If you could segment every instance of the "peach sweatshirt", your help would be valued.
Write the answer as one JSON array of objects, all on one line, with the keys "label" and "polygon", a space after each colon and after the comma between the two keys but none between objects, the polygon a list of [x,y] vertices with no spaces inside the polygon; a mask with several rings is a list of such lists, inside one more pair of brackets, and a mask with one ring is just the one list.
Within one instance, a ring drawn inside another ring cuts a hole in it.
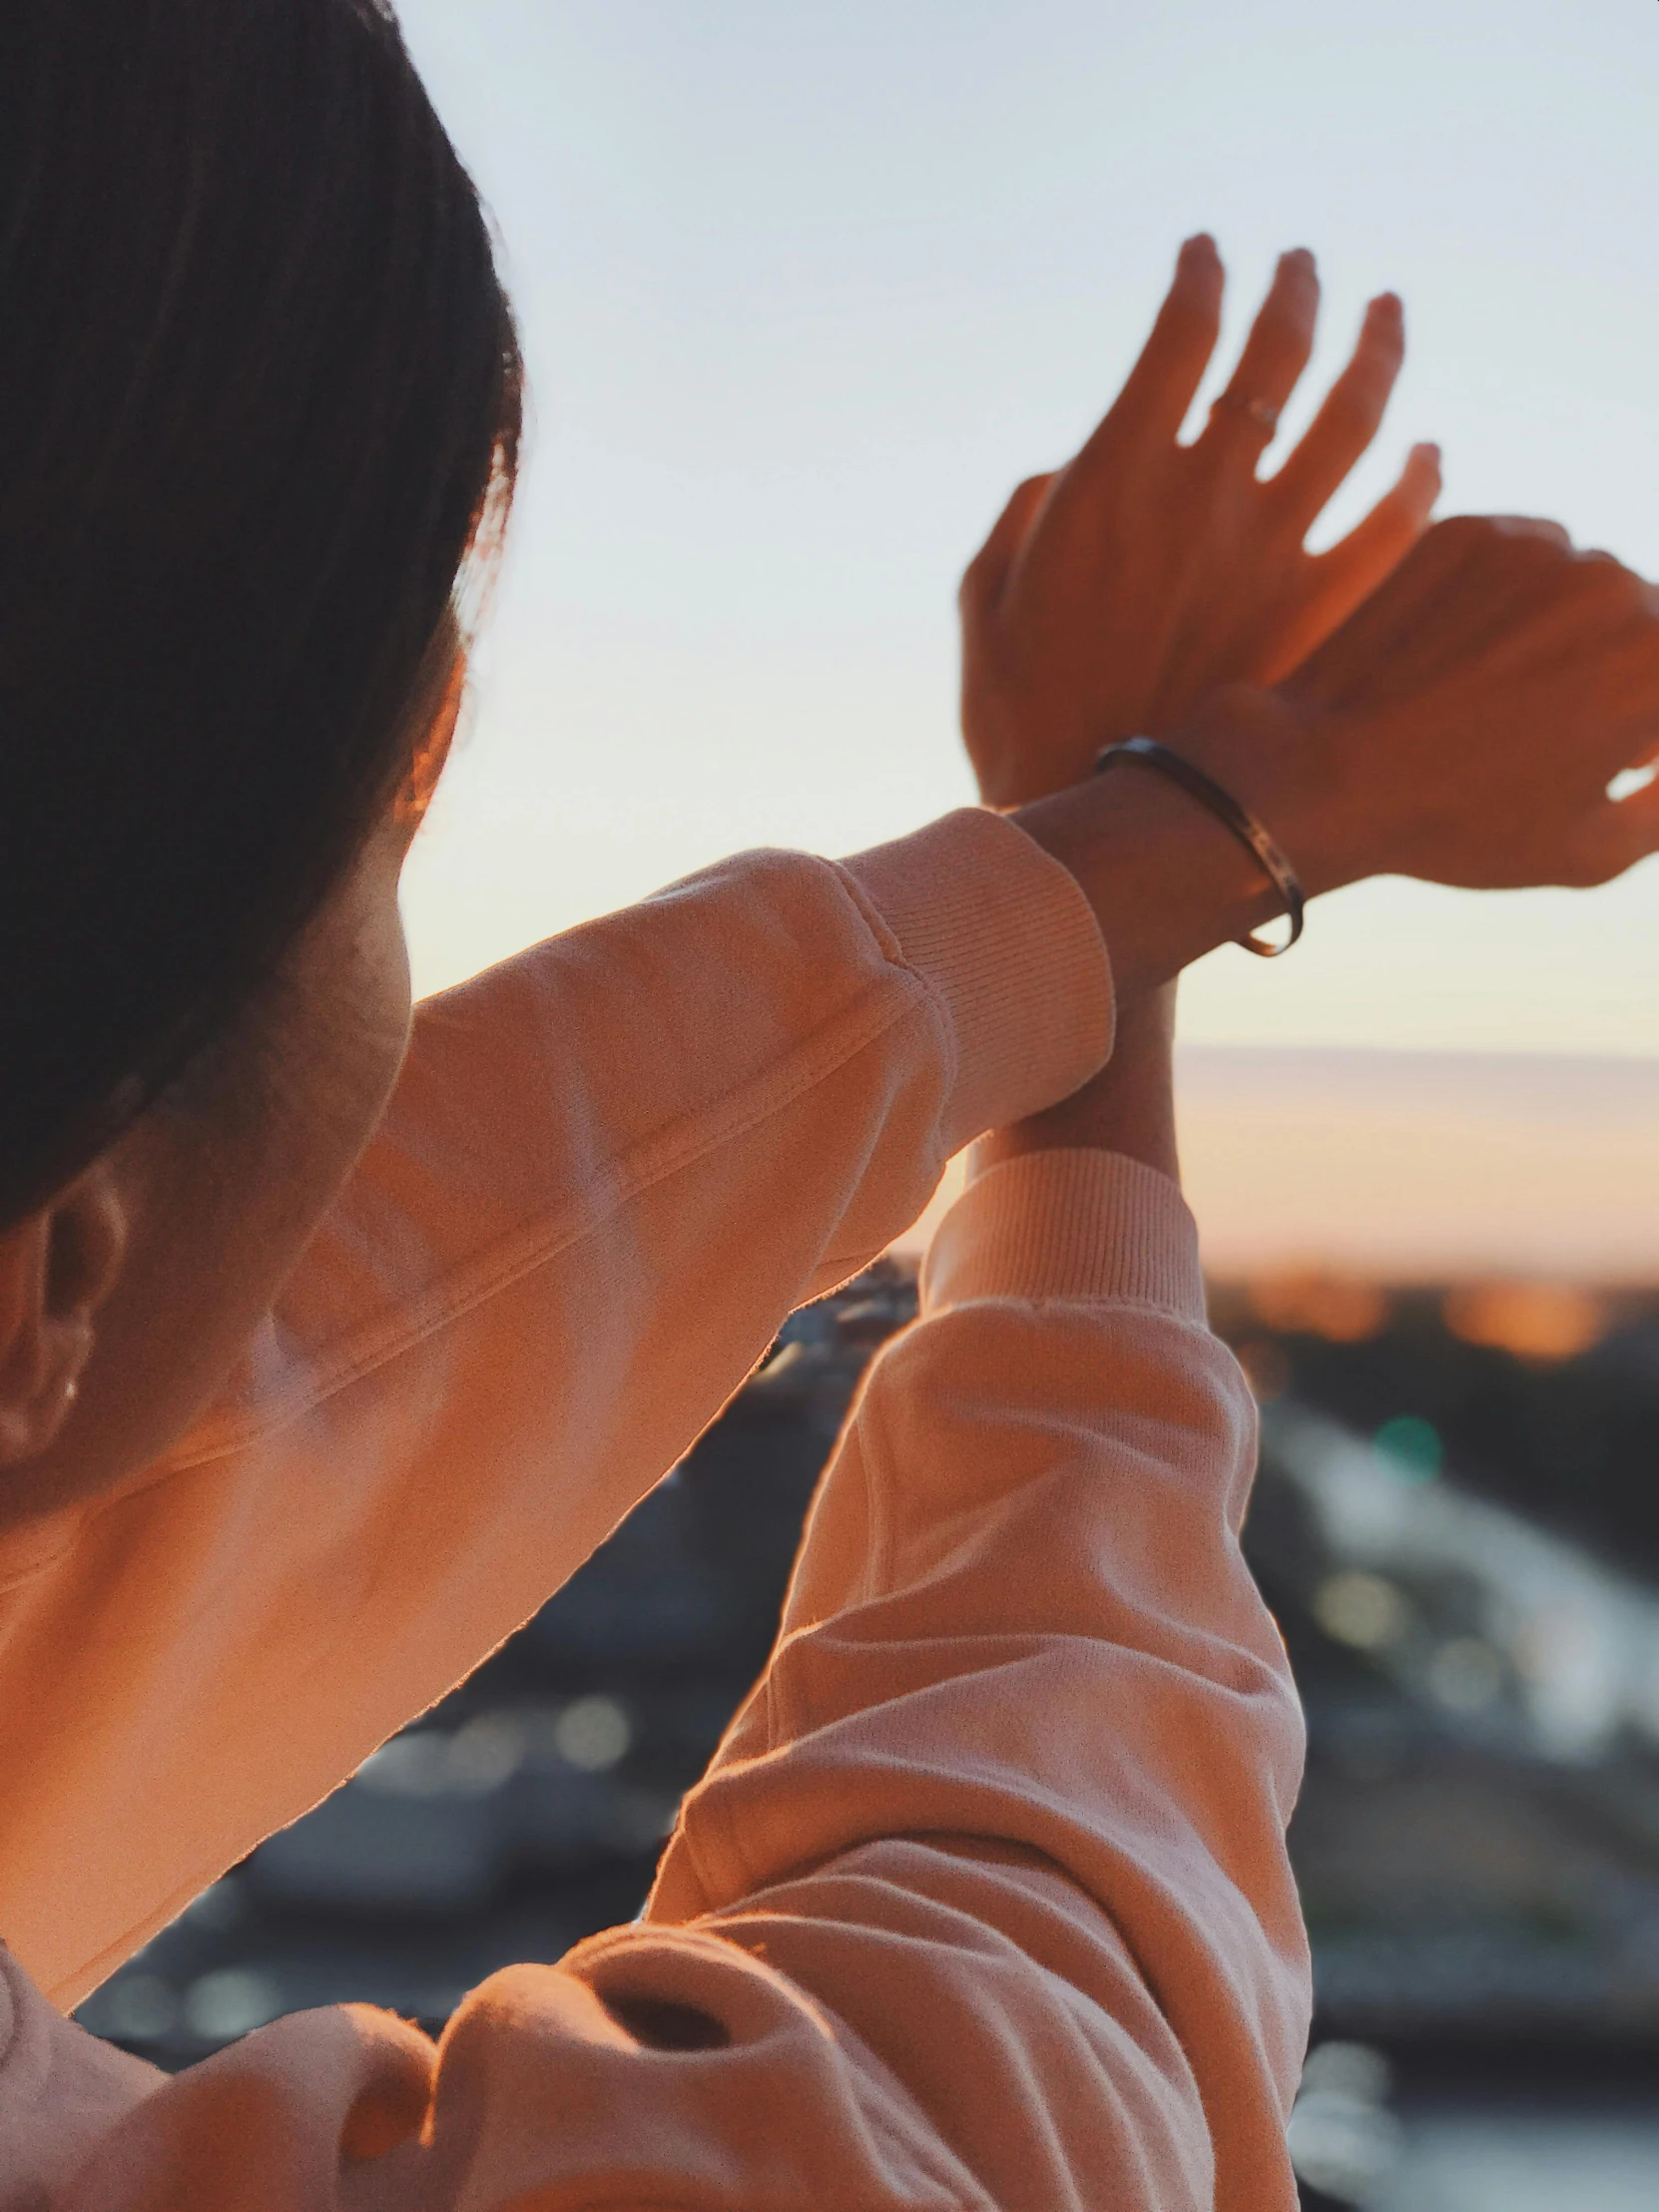
[{"label": "peach sweatshirt", "polygon": [[1128,1160],[1079,1151],[1012,1161],[973,1181],[934,1240],[919,1321],[876,1360],[818,1496],[773,1661],[682,1815],[642,1922],[493,1977],[467,1998],[438,2047],[395,2017],[353,2005],[282,2019],[173,2080],[85,2034],[62,2014],[257,1841],[307,1809],[530,1614],[689,1445],[763,1353],[784,1313],[856,1270],[920,1209],[946,1157],[976,1133],[1066,1095],[1109,1049],[1111,988],[1097,929],[1071,879],[1007,822],[968,812],[844,864],[754,853],[539,948],[423,1008],[393,1110],[223,1406],[125,1493],[0,1543],[0,2212],[749,2212],[1293,2206],[1282,2132],[1309,2015],[1305,1949],[1282,1839],[1300,1767],[1300,1725],[1281,1647],[1236,1548],[1255,1443],[1249,1395],[1205,1322],[1193,1227],[1173,1184]]}]

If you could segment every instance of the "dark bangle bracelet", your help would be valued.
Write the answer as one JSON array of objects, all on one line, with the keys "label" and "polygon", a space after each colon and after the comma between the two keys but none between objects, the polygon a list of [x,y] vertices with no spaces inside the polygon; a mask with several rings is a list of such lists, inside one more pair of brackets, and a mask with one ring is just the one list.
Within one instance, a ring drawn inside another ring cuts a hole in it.
[{"label": "dark bangle bracelet", "polygon": [[1291,930],[1284,943],[1274,944],[1251,932],[1237,940],[1246,949],[1262,957],[1275,958],[1295,945],[1303,933],[1306,897],[1292,865],[1263,826],[1222,787],[1176,752],[1150,738],[1139,736],[1105,747],[1096,758],[1096,773],[1102,772],[1119,760],[1133,760],[1167,777],[1215,815],[1255,856],[1282,897]]}]

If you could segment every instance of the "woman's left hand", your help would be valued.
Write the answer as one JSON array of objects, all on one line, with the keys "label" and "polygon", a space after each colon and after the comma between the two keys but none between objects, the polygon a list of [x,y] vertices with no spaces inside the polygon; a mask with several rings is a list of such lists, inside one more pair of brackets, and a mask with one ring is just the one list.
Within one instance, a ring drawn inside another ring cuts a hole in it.
[{"label": "woman's left hand", "polygon": [[1355,352],[1302,439],[1273,477],[1260,478],[1257,466],[1312,351],[1320,291],[1311,254],[1285,255],[1227,389],[1192,445],[1177,439],[1218,341],[1224,275],[1213,241],[1188,240],[1148,343],[1113,407],[1071,464],[1020,485],[962,582],[964,734],[985,803],[1009,809],[1087,776],[1099,748],[1119,737],[1171,730],[1206,693],[1231,682],[1273,684],[1296,668],[1388,576],[1425,529],[1440,484],[1437,448],[1414,447],[1396,484],[1350,534],[1323,555],[1306,551],[1308,530],[1375,437],[1403,358],[1402,309],[1391,293],[1371,301]]}]

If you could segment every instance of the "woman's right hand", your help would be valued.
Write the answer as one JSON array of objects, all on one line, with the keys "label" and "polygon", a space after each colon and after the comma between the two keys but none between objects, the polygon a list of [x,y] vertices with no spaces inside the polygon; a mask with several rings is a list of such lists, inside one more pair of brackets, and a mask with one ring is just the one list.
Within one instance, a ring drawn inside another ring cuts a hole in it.
[{"label": "woman's right hand", "polygon": [[[1577,552],[1554,524],[1462,516],[1435,526],[1381,589],[1294,675],[1273,691],[1235,685],[1209,699],[1167,741],[1236,795],[1270,830],[1313,894],[1380,872],[1467,886],[1586,885],[1608,880],[1659,845],[1659,783],[1616,802],[1606,795],[1610,780],[1659,752],[1659,592],[1605,554]],[[1015,818],[1077,875],[1100,917],[1122,991],[1154,987],[1202,952],[1243,932],[1275,909],[1272,895],[1247,852],[1191,800],[1143,770],[1131,767],[1017,811]]]},{"label": "woman's right hand", "polygon": [[[1178,744],[1202,762],[1226,765],[1303,868],[1310,892],[1382,872],[1468,887],[1589,886],[1610,879],[1659,845],[1659,786],[1612,801],[1608,783],[1659,749],[1659,591],[1606,554],[1576,551],[1558,525],[1512,518],[1458,517],[1435,526],[1380,591],[1275,693],[1256,737],[1206,735],[1203,711]],[[1227,724],[1261,719],[1248,697]]]}]

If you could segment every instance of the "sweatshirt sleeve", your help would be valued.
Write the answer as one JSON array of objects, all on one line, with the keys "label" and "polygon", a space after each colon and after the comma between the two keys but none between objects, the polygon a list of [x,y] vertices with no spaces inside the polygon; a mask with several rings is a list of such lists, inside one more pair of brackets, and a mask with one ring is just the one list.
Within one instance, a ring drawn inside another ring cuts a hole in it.
[{"label": "sweatshirt sleeve", "polygon": [[53,2001],[72,2006],[229,1866],[329,1793],[385,1738],[445,1693],[546,1600],[685,1451],[759,1361],[789,1310],[854,1272],[921,1211],[947,1157],[989,1125],[1062,1097],[1101,1064],[1112,1036],[1110,975],[1096,923],[1074,880],[1009,821],[970,809],[840,864],[787,852],[749,853],[526,953],[420,1008],[405,1074],[374,1143],[289,1284],[237,1383],[179,1447],[117,1495],[0,1541],[0,1769],[10,1779],[0,1838],[0,1930]]},{"label": "sweatshirt sleeve", "polygon": [[[134,2212],[166,2200],[398,2211],[794,2212],[825,2205],[871,2212],[1293,2212],[1284,2130],[1310,2010],[1305,1947],[1283,1845],[1302,1743],[1283,1651],[1237,1548],[1253,1460],[1253,1411],[1234,1364],[1204,1326],[1193,1230],[1173,1184],[1104,1153],[1057,1153],[1007,1162],[971,1186],[942,1228],[927,1272],[923,1317],[875,1362],[815,1504],[774,1660],[685,1811],[643,1922],[585,1943],[556,1965],[513,1967],[475,1990],[434,2052],[402,2024],[360,2011],[282,2021],[136,2102],[83,2168],[62,2212]],[[268,2137],[256,2166],[230,2115],[258,2110]]]}]

